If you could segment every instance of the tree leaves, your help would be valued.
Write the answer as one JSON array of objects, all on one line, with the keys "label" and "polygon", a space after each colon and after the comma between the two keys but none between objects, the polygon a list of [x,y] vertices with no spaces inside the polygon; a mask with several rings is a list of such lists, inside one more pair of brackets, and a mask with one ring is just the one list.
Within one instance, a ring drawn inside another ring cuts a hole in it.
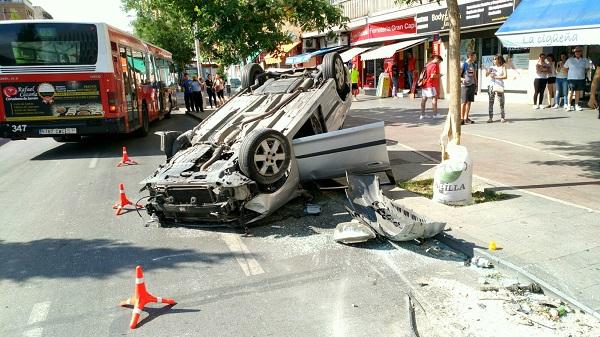
[{"label": "tree leaves", "polygon": [[175,54],[175,50],[169,49],[165,36],[171,34],[173,40],[182,45],[187,43],[193,50],[193,42],[180,38],[183,32],[189,29],[200,42],[202,56],[219,61],[224,65],[237,63],[263,50],[274,51],[279,44],[292,42],[293,36],[290,26],[294,26],[304,31],[326,31],[343,24],[347,20],[341,14],[340,8],[333,6],[326,0],[157,0],[122,0],[125,8],[135,10],[139,18],[133,23],[141,37],[156,43]]}]

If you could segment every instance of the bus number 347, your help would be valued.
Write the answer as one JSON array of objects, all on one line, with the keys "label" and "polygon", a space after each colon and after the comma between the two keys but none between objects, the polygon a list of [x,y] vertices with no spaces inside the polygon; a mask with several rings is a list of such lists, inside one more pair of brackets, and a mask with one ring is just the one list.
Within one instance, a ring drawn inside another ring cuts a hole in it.
[{"label": "bus number 347", "polygon": [[12,132],[25,132],[26,130],[27,125],[21,124],[23,125],[12,125]]}]

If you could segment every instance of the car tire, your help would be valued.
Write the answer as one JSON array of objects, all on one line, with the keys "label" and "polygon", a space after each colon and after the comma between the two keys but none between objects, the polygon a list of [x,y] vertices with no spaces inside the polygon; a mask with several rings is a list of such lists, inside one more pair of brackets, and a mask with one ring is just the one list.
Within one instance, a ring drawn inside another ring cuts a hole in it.
[{"label": "car tire", "polygon": [[340,97],[344,100],[348,92],[349,87],[347,82],[348,80],[343,61],[340,55],[336,52],[332,52],[325,55],[323,59],[322,65],[322,69],[325,82],[329,79],[334,79],[336,84],[336,89]]},{"label": "car tire", "polygon": [[240,147],[239,166],[242,173],[260,185],[267,185],[275,183],[285,176],[290,165],[291,159],[291,146],[289,140],[280,132],[272,129],[262,128],[251,131],[243,140]]},{"label": "car tire", "polygon": [[142,102],[142,123],[141,127],[137,130],[137,135],[140,137],[144,137],[148,135],[149,131],[149,119],[147,106],[146,102]]},{"label": "car tire", "polygon": [[254,63],[251,63],[244,66],[242,73],[241,80],[241,89],[247,88],[255,84],[258,75],[262,74],[264,71],[262,67],[258,64]]}]

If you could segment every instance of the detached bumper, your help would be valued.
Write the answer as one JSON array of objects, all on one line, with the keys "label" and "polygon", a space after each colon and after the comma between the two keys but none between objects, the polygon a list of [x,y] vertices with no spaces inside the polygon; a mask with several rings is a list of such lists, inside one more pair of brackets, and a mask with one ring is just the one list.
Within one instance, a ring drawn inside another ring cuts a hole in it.
[{"label": "detached bumper", "polygon": [[[71,135],[86,136],[100,134],[112,134],[125,132],[125,122],[124,117],[108,119],[107,118],[95,119],[60,120],[48,121],[35,121],[13,122],[0,122],[0,138],[18,139],[35,138]],[[62,134],[58,133],[53,134],[46,131],[51,130],[60,130],[63,129],[75,129],[75,133]]]}]

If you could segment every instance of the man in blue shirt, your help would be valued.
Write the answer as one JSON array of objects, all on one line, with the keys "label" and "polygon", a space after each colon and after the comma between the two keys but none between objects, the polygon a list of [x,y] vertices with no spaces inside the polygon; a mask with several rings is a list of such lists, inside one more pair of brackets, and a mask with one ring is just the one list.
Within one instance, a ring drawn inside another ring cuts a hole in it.
[{"label": "man in blue shirt", "polygon": [[191,110],[190,108],[191,106],[193,111],[193,100],[192,93],[193,95],[192,84],[192,80],[190,80],[187,73],[184,73],[182,84],[181,84],[184,90],[184,99],[186,108],[186,112],[190,112]]}]

